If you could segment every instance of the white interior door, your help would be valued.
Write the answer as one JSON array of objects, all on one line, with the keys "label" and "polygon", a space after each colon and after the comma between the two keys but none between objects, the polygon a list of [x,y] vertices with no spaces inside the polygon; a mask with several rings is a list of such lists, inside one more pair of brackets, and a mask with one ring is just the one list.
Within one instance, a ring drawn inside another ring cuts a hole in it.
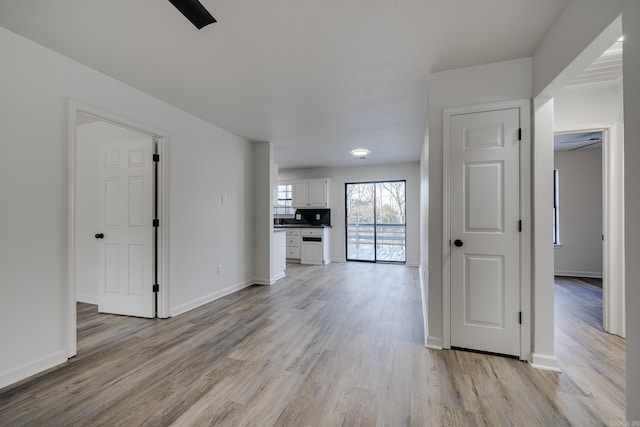
[{"label": "white interior door", "polygon": [[153,162],[153,138],[139,140],[103,143],[98,150],[98,223],[100,229],[95,231],[98,243],[99,301],[98,308],[100,312],[145,317],[154,317],[153,273],[154,253],[153,212],[154,197]]},{"label": "white interior door", "polygon": [[520,352],[520,314],[519,199],[519,108],[508,109],[450,116],[450,256],[451,346],[518,356]]}]

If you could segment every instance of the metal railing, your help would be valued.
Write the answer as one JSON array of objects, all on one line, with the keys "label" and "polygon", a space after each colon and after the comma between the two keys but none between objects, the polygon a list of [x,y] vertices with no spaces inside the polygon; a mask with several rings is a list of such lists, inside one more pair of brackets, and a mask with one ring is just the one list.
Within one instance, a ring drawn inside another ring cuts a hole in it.
[{"label": "metal railing", "polygon": [[406,242],[406,224],[390,224],[352,223],[347,224],[347,242],[348,246],[357,248],[364,247],[372,248],[377,244],[377,249],[404,249]]}]

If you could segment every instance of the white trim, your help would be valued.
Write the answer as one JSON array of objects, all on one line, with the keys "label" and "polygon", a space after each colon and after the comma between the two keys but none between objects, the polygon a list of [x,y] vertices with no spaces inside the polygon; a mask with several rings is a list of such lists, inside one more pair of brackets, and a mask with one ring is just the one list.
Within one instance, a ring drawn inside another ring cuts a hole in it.
[{"label": "white trim", "polygon": [[271,284],[273,284],[279,280],[285,277],[286,277],[286,275],[284,271],[275,275],[271,280]]},{"label": "white trim", "polygon": [[532,320],[531,282],[532,256],[532,219],[531,206],[532,196],[531,192],[532,178],[531,162],[532,154],[531,109],[531,100],[520,100],[520,126],[522,130],[522,135],[520,155],[520,215],[522,222],[522,227],[520,239],[520,309],[522,313],[522,322],[520,328],[520,360],[528,360],[531,352]]},{"label": "white trim", "polygon": [[428,348],[436,350],[443,350],[442,340],[441,339],[436,337],[428,336],[426,340],[426,344],[425,347]]},{"label": "white trim", "polygon": [[598,122],[581,124],[568,128],[557,129],[554,133],[559,134],[581,132],[603,132],[602,151],[602,183],[603,233],[604,237],[603,246],[603,271],[598,272],[555,271],[555,275],[595,278],[603,278],[603,329],[608,332],[622,337],[626,336],[625,308],[624,233],[624,144],[618,144],[618,136],[620,131],[616,122]]},{"label": "white trim", "polygon": [[443,327],[442,348],[448,349],[451,345],[450,327],[451,323],[450,314],[450,249],[449,242],[451,238],[450,231],[450,126],[451,117],[455,115],[475,113],[517,108],[519,112],[520,126],[522,130],[522,139],[520,143],[520,217],[522,221],[522,231],[520,237],[520,309],[522,313],[522,323],[520,327],[520,360],[528,360],[531,350],[531,336],[532,332],[531,311],[531,99],[519,99],[508,101],[443,109],[443,239],[442,243],[443,251]]},{"label": "white trim", "polygon": [[270,279],[262,278],[254,278],[252,281],[253,284],[259,285],[263,285],[268,286],[273,285],[279,280],[285,277],[286,276],[285,272],[281,272],[276,275]]},{"label": "white trim", "polygon": [[554,273],[555,276],[576,277],[591,278],[603,278],[603,273],[601,272],[567,271],[563,270],[559,271],[557,269]]},{"label": "white trim", "polygon": [[557,372],[562,372],[559,367],[557,358],[554,356],[532,353],[531,357],[531,361],[530,363],[533,368],[552,371]]},{"label": "white trim", "polygon": [[94,295],[78,294],[76,294],[76,302],[78,302],[96,305],[98,304],[98,297]]},{"label": "white trim", "polygon": [[167,145],[168,134],[164,132],[96,108],[73,99],[68,99],[68,127],[67,131],[69,143],[68,184],[68,239],[67,246],[68,268],[67,275],[68,279],[66,305],[67,320],[66,341],[67,357],[72,357],[77,354],[76,297],[75,258],[76,252],[75,241],[76,233],[77,165],[77,113],[84,113],[121,127],[125,127],[137,132],[146,134],[157,139],[158,145],[158,152],[164,161],[160,162],[158,182],[159,206],[161,224],[159,234],[158,280],[160,284],[160,291],[158,297],[158,317],[169,317],[169,308],[168,239],[169,232],[168,197],[168,173],[166,157],[168,152]]},{"label": "white trim", "polygon": [[603,129],[603,147],[602,152],[603,180],[602,184],[603,200],[603,329],[608,332],[622,337],[626,337],[625,304],[625,242],[624,209],[624,144],[618,144],[618,133],[622,131],[615,123]]},{"label": "white trim", "polygon": [[404,266],[418,268],[420,267],[420,263],[418,262],[405,262]]},{"label": "white trim", "polygon": [[346,263],[346,258],[331,258],[331,262],[344,263]]},{"label": "white trim", "polygon": [[219,299],[250,286],[254,284],[254,281],[249,280],[223,289],[180,305],[171,309],[170,316],[176,316],[194,309]]},{"label": "white trim", "polygon": [[31,376],[65,363],[67,359],[66,351],[62,350],[21,365],[14,369],[0,373],[0,389],[16,383]]}]

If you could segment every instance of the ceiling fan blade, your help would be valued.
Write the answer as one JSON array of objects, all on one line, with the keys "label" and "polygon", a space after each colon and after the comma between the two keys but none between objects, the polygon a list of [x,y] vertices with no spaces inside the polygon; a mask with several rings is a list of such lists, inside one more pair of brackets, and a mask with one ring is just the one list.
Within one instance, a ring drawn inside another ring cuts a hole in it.
[{"label": "ceiling fan blade", "polygon": [[200,29],[209,24],[218,22],[198,0],[168,0],[198,29]]},{"label": "ceiling fan blade", "polygon": [[601,141],[596,141],[589,144],[583,145],[579,147],[572,148],[566,151],[572,151],[585,148],[591,146],[596,145],[601,143]]},{"label": "ceiling fan blade", "polygon": [[593,138],[591,139],[571,140],[559,142],[561,144],[570,144],[586,142],[593,143],[598,143],[602,142],[602,139],[600,138]]}]

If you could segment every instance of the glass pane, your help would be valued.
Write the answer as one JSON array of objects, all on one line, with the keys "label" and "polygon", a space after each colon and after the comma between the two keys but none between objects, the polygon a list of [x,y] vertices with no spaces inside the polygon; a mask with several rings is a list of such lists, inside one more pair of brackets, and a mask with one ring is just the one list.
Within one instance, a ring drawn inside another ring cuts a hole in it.
[{"label": "glass pane", "polygon": [[371,183],[366,183],[362,184],[346,184],[347,232],[347,260],[375,261],[374,204],[374,197],[375,185]]},{"label": "glass pane", "polygon": [[384,182],[376,183],[376,258],[378,261],[395,262],[405,262],[406,258],[405,243],[406,232],[405,209],[405,181],[398,181],[396,182]]}]

